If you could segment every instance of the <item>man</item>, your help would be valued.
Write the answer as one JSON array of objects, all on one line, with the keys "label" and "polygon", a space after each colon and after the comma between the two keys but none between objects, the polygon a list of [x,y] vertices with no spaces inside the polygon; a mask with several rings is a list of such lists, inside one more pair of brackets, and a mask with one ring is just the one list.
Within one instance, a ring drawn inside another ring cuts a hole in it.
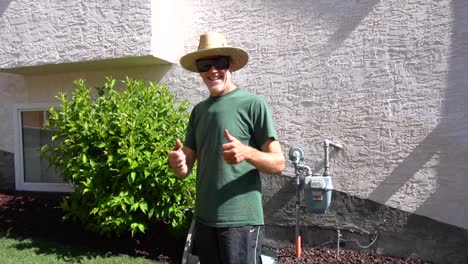
[{"label": "man", "polygon": [[195,224],[195,239],[194,244],[201,263],[261,263],[261,248],[263,236],[263,218],[260,172],[271,174],[279,174],[283,171],[285,162],[268,106],[262,98],[238,87],[232,81],[232,73],[244,67],[248,61],[248,54],[242,49],[228,46],[224,35],[217,33],[208,33],[200,36],[200,40],[198,50],[187,54],[180,59],[181,66],[190,71],[199,73],[210,94],[208,98],[195,106],[191,114],[184,144],[177,140],[174,149],[168,153],[169,164],[177,177],[184,178],[190,173],[196,160],[198,160],[196,187]]}]

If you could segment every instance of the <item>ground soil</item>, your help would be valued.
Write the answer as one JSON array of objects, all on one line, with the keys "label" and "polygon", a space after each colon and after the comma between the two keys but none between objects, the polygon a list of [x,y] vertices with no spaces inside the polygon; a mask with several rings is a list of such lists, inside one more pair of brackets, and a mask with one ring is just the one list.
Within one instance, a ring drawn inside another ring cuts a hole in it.
[{"label": "ground soil", "polygon": [[[107,255],[111,254],[137,256],[168,263],[179,263],[182,257],[185,240],[185,236],[175,235],[171,232],[168,226],[163,223],[158,223],[151,227],[147,235],[134,238],[129,237],[113,238],[104,238],[92,233],[84,231],[78,223],[62,222],[62,212],[59,205],[65,195],[54,193],[28,192],[10,192],[0,191],[0,236],[6,235],[23,238],[44,239],[70,245],[84,246]],[[297,259],[294,246],[274,250],[279,254],[277,264],[300,263],[318,263],[322,264],[331,263],[407,263],[411,264],[430,263],[412,259],[402,259],[346,250],[337,257],[336,250],[324,248],[303,248],[301,258]]]},{"label": "ground soil", "polygon": [[376,263],[385,264],[392,264],[396,263],[401,264],[430,264],[430,262],[426,262],[418,259],[405,259],[362,252],[347,250],[341,250],[338,255],[336,249],[324,248],[303,248],[301,257],[297,259],[295,246],[291,246],[280,249],[279,252],[278,264],[295,264],[299,263],[316,264],[331,264],[350,263],[355,264],[359,263],[366,264]]}]

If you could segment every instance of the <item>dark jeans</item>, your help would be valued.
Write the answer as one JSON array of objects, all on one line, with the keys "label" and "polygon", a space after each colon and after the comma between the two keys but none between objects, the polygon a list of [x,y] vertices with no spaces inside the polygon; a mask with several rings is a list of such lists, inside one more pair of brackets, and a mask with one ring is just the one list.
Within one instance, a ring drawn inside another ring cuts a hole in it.
[{"label": "dark jeans", "polygon": [[196,221],[195,230],[194,254],[198,255],[201,264],[261,264],[261,250],[263,239],[264,226],[253,226],[231,227],[222,228],[216,227],[210,227],[197,222]]}]

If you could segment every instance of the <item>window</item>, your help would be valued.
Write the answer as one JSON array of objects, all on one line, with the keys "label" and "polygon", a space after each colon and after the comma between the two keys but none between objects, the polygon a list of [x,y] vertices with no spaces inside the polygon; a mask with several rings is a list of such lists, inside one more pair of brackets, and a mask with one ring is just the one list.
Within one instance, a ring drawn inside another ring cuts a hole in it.
[{"label": "window", "polygon": [[48,109],[57,105],[49,104],[30,104],[26,105],[17,105],[15,113],[15,126],[16,130],[15,135],[15,147],[16,145],[15,162],[16,190],[41,191],[46,191],[65,192],[73,190],[71,185],[63,180],[59,172],[49,165],[46,160],[40,158],[40,148],[46,144],[52,144],[51,138],[53,133],[51,130],[45,128],[45,123],[49,115]]}]

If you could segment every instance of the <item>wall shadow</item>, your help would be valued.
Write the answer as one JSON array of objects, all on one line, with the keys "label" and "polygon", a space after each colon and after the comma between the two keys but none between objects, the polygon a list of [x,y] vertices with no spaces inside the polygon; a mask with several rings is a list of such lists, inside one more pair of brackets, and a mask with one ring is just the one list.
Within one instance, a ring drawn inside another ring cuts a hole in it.
[{"label": "wall shadow", "polygon": [[4,15],[3,14],[9,6],[10,4],[13,0],[4,0],[0,1],[0,16]]},{"label": "wall shadow", "polygon": [[367,198],[383,203],[388,201],[401,187],[433,157],[438,157],[439,163],[435,168],[437,175],[437,189],[414,213],[419,214],[428,214],[440,220],[459,226],[468,227],[468,213],[465,209],[468,198],[468,193],[465,189],[468,185],[468,103],[468,53],[465,49],[468,45],[468,2],[464,0],[453,0],[451,5],[453,20],[449,58],[449,70],[447,76],[442,112],[442,117],[439,124],[412,152]]},{"label": "wall shadow", "polygon": [[0,190],[11,190],[15,188],[15,174],[14,167],[15,169],[14,162],[14,153],[13,153],[6,151],[0,149]]},{"label": "wall shadow", "polygon": [[[381,0],[359,0],[343,1],[339,0],[321,1],[301,1],[289,0],[287,1],[281,0],[274,1],[283,8],[286,4],[289,9],[298,14],[310,13],[324,20],[332,20],[336,23],[337,27],[333,34],[329,36],[326,44],[322,48],[321,53],[330,54],[334,52],[337,48],[341,47],[343,43],[357,27],[369,13]],[[346,13],[342,11],[346,9]]]},{"label": "wall shadow", "polygon": [[[368,16],[369,12],[373,10],[375,5],[381,1],[377,0],[366,0],[362,1],[341,1],[339,8],[344,8],[349,11],[345,13],[348,15],[340,20],[338,28],[335,31],[329,38],[326,45],[326,49],[327,53],[332,53],[338,48],[342,46],[342,44],[358,26],[364,18]],[[335,6],[329,7],[325,9],[323,6],[317,11],[332,13],[334,16],[339,17],[342,15],[342,12],[337,13],[337,7]]]}]

